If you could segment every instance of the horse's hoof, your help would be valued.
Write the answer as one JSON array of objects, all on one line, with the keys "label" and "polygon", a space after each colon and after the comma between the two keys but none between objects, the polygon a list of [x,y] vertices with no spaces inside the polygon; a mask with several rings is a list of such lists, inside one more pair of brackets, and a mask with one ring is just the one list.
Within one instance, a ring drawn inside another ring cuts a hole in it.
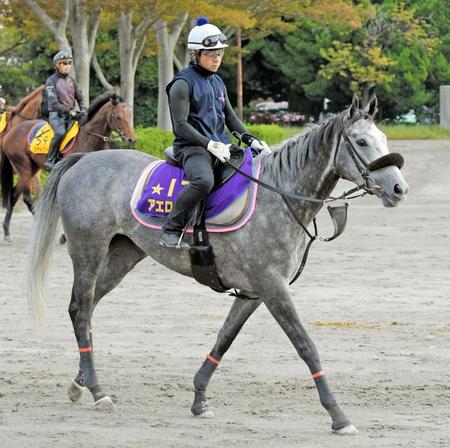
[{"label": "horse's hoof", "polygon": [[12,239],[11,236],[7,235],[9,236],[5,236],[4,239],[7,243],[12,243]]},{"label": "horse's hoof", "polygon": [[83,393],[86,389],[86,387],[82,386],[81,386],[74,380],[72,380],[70,385],[69,386],[67,391],[70,399],[73,403],[79,401]]},{"label": "horse's hoof", "polygon": [[106,396],[95,402],[95,409],[103,411],[106,411],[111,412],[115,410],[115,406],[110,397]]},{"label": "horse's hoof", "polygon": [[358,431],[355,426],[351,424],[339,429],[333,430],[334,433],[340,435],[354,435],[358,433]]},{"label": "horse's hoof", "polygon": [[210,418],[214,417],[214,414],[206,401],[201,401],[200,403],[196,403],[191,407],[191,411],[194,417],[201,418]]}]

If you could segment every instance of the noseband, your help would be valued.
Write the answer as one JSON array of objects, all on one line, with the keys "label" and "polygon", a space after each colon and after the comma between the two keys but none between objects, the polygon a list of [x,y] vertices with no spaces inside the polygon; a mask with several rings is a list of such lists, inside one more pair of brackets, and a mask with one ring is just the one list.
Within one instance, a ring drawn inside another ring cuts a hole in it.
[{"label": "noseband", "polygon": [[[124,143],[125,141],[125,134],[117,124],[117,119],[115,114],[114,113],[114,105],[110,113],[107,118],[107,122],[110,129],[113,130],[119,134],[120,138]],[[117,126],[114,128],[112,124],[113,120],[115,120]]]}]

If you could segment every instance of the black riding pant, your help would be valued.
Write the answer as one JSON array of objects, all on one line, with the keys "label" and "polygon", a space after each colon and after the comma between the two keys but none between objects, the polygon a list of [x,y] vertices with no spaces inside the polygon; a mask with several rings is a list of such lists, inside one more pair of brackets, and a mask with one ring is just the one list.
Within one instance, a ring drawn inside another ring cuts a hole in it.
[{"label": "black riding pant", "polygon": [[189,183],[180,193],[169,215],[166,223],[163,227],[164,231],[169,232],[180,233],[187,224],[195,208],[200,201],[204,199],[214,186],[214,180],[213,167],[215,159],[204,147],[190,147],[174,148],[174,156],[178,162],[183,168],[189,181]]},{"label": "black riding pant", "polygon": [[49,156],[56,157],[58,153],[60,145],[65,136],[68,129],[68,119],[64,116],[57,112],[49,112],[49,122],[52,127],[54,132],[54,136],[52,142]]},{"label": "black riding pant", "polygon": [[55,138],[63,138],[65,135],[67,131],[68,125],[68,119],[64,116],[57,112],[50,112],[49,115],[49,122],[53,129],[54,130]]}]

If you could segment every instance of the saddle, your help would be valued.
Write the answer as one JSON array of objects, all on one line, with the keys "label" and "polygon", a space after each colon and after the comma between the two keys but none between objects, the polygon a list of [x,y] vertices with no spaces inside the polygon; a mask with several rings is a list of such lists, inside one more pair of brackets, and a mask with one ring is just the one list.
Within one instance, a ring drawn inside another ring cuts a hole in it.
[{"label": "saddle", "polygon": [[[213,169],[215,181],[213,191],[217,189],[221,185],[225,183],[234,173],[235,175],[235,170],[229,166],[219,162],[220,161],[216,161]],[[231,145],[230,150],[230,162],[238,168],[241,168],[245,160],[245,150],[236,145]],[[164,152],[165,156],[165,161],[174,166],[182,168],[181,166],[176,160],[173,153],[173,146],[169,146]]]}]

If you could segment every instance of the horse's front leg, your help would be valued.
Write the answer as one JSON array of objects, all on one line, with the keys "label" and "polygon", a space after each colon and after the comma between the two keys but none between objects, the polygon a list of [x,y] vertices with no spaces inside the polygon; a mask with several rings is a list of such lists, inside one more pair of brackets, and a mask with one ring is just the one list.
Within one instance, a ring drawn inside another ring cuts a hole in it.
[{"label": "horse's front leg", "polygon": [[237,298],[234,302],[226,319],[221,329],[220,329],[216,343],[194,378],[195,397],[191,410],[195,416],[211,417],[214,414],[209,410],[206,395],[206,390],[210,379],[220,362],[223,356],[233,342],[242,327],[250,316],[258,307],[262,302],[259,300],[245,300]]},{"label": "horse's front leg", "polygon": [[332,420],[332,430],[337,433],[342,434],[352,434],[358,432],[340,408],[329,386],[324,372],[322,368],[317,350],[302,324],[297,313],[288,291],[287,285],[280,284],[273,279],[267,283],[267,288],[262,298],[270,312],[279,324],[293,344],[299,355],[307,365],[315,382],[319,395],[321,403],[331,416]]}]

